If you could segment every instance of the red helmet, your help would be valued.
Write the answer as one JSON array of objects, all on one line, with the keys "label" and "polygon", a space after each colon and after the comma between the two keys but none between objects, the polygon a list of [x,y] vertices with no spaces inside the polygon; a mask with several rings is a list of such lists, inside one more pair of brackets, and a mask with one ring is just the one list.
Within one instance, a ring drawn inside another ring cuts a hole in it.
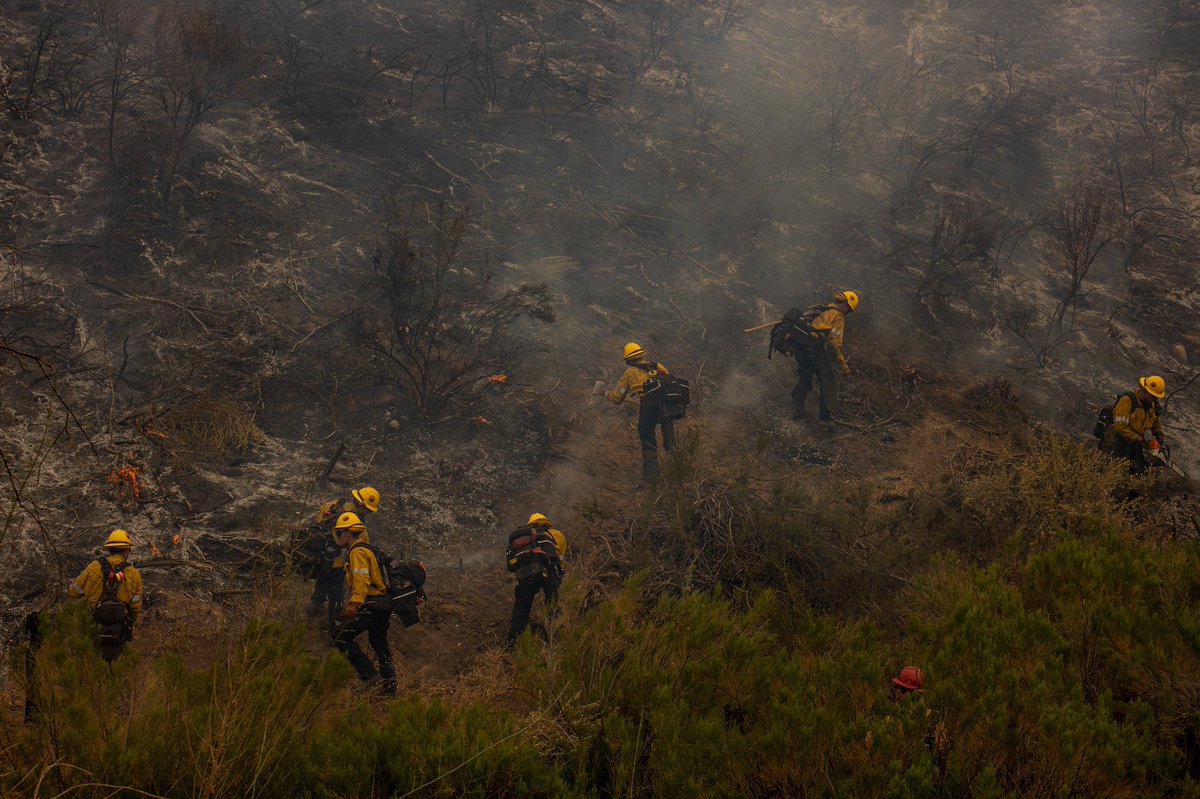
[{"label": "red helmet", "polygon": [[923,692],[923,672],[919,668],[912,666],[904,666],[897,676],[892,679],[892,683],[897,686],[906,690],[915,691],[920,693]]}]

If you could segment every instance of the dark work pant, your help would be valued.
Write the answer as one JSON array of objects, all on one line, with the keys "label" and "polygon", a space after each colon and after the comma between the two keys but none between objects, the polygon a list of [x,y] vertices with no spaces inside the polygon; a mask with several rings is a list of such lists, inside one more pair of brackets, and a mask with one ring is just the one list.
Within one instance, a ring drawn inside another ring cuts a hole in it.
[{"label": "dark work pant", "polygon": [[314,615],[319,614],[323,605],[325,605],[328,630],[331,639],[336,635],[337,627],[337,618],[344,608],[344,600],[345,584],[343,576],[336,572],[331,575],[321,575],[316,578],[314,589],[311,600],[311,611]]},{"label": "dark work pant", "polygon": [[663,418],[659,408],[642,405],[639,410],[638,431],[643,463],[642,476],[643,480],[657,479],[660,472],[658,457],[656,428],[661,425],[662,429],[662,443],[664,452],[671,452],[674,448],[675,440],[672,420]]},{"label": "dark work pant", "polygon": [[817,381],[820,387],[819,404],[821,418],[828,418],[833,410],[837,409],[837,379],[833,369],[832,361],[825,349],[822,347],[799,350],[794,355],[798,369],[798,381],[791,393],[795,415],[801,414],[808,395],[812,389],[813,379]]},{"label": "dark work pant", "polygon": [[1130,471],[1134,474],[1141,474],[1148,467],[1142,441],[1132,442],[1119,435],[1115,435],[1111,450],[1112,454],[1117,457],[1127,459],[1130,463]]},{"label": "dark work pant", "polygon": [[131,626],[126,622],[121,623],[100,625],[97,642],[99,650],[104,660],[110,664],[118,658],[122,652],[126,641],[131,640]]},{"label": "dark work pant", "polygon": [[351,665],[363,681],[370,680],[377,674],[376,669],[372,661],[365,655],[355,638],[365,631],[368,636],[368,641],[378,660],[378,673],[382,678],[383,689],[387,692],[394,692],[396,688],[395,673],[388,638],[391,610],[370,610],[363,607],[355,617],[342,624],[334,637],[334,644],[340,651],[345,652]]},{"label": "dark work pant", "polygon": [[519,580],[514,591],[514,601],[508,634],[506,640],[507,645],[511,646],[527,627],[534,599],[539,591],[544,593],[548,617],[551,613],[552,607],[562,579],[556,574],[544,574]]}]

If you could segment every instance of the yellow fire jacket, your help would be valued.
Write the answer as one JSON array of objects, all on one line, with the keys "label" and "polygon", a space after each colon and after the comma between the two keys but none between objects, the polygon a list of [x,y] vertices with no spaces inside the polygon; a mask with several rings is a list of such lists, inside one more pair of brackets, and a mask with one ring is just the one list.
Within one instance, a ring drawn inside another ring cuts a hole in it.
[{"label": "yellow fire jacket", "polygon": [[1152,432],[1155,437],[1161,439],[1162,433],[1158,402],[1152,399],[1149,404],[1143,404],[1136,399],[1136,395],[1122,395],[1114,407],[1112,430],[1117,435],[1131,442],[1141,442],[1147,430]]},{"label": "yellow fire jacket", "polygon": [[551,528],[548,532],[554,542],[557,553],[560,559],[564,559],[567,551],[567,542],[564,534],[557,529]]},{"label": "yellow fire jacket", "polygon": [[368,534],[363,532],[352,545],[346,558],[345,575],[346,583],[350,592],[349,602],[361,605],[371,598],[386,595],[386,587],[381,568],[373,552],[366,547],[359,544],[369,544]]},{"label": "yellow fire jacket", "polygon": [[[68,585],[68,593],[71,599],[86,599],[90,607],[94,607],[100,602],[104,589],[103,571],[100,563],[94,560]],[[129,623],[135,623],[142,608],[143,581],[139,573],[131,563],[123,569],[124,579],[117,585],[116,598],[127,606]],[[110,566],[115,569],[128,561],[123,554],[109,554],[106,559]]]},{"label": "yellow fire jacket", "polygon": [[849,370],[849,365],[842,351],[845,327],[845,317],[837,308],[829,307],[812,320],[811,327],[816,331],[823,334],[826,347],[832,354],[844,372]]},{"label": "yellow fire jacket", "polygon": [[629,394],[640,396],[645,383],[653,376],[652,371],[657,373],[670,374],[664,364],[646,361],[641,361],[636,365],[628,367],[619,380],[616,389],[606,393],[605,397],[615,404],[621,404]]}]

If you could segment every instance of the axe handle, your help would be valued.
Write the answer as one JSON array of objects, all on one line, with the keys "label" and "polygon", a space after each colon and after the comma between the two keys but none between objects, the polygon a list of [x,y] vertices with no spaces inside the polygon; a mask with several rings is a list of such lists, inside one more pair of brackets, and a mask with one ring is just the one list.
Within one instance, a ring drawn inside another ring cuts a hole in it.
[{"label": "axe handle", "polygon": [[759,325],[747,328],[743,332],[748,334],[772,327],[777,324],[778,324],[782,321],[781,319],[763,323]]}]

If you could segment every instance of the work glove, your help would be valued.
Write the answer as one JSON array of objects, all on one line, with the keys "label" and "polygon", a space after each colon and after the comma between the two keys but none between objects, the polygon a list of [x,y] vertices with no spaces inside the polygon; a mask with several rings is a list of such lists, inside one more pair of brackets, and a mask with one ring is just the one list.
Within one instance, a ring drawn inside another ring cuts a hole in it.
[{"label": "work glove", "polygon": [[616,390],[611,390],[606,392],[604,396],[611,402],[619,404],[622,401],[623,397],[620,391]]},{"label": "work glove", "polygon": [[361,606],[361,603],[355,602],[349,602],[346,606],[338,618],[341,621],[348,621],[356,617]]}]

